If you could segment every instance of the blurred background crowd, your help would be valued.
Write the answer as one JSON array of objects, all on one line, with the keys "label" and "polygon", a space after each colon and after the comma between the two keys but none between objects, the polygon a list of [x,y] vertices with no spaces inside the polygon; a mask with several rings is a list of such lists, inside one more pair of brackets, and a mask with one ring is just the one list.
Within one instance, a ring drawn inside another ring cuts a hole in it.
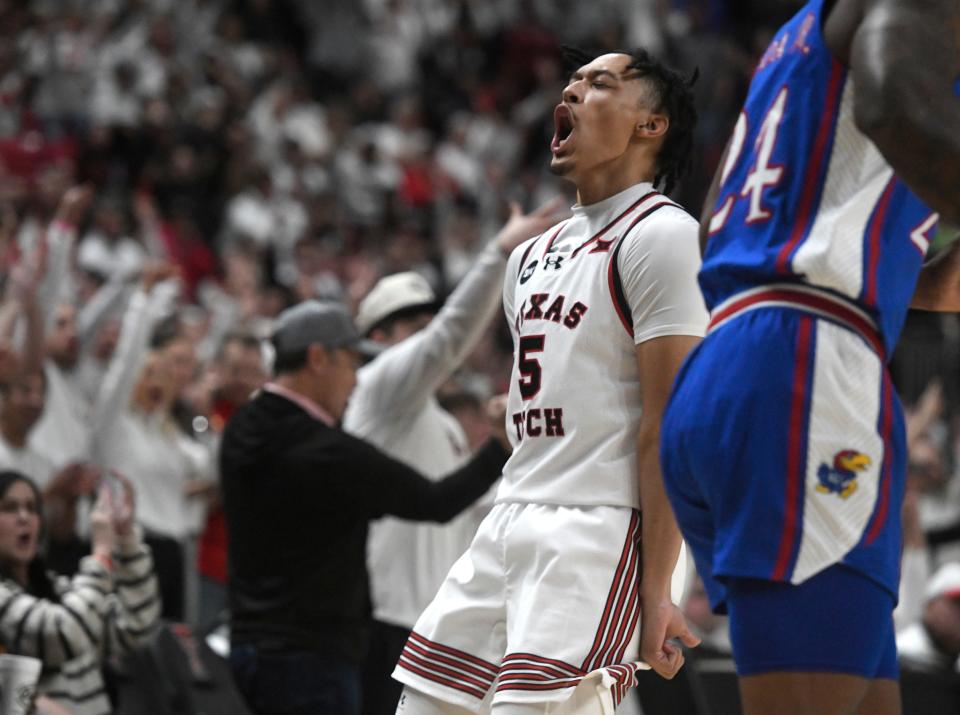
[{"label": "blurred background crowd", "polygon": [[[644,45],[685,71],[699,68],[695,169],[673,196],[696,215],[741,104],[755,63],[778,25],[803,3],[794,0],[323,0],[0,0],[0,252],[3,304],[0,313],[0,467],[24,471],[40,486],[48,507],[48,561],[63,574],[73,571],[89,540],[89,503],[100,473],[112,469],[127,475],[137,491],[138,518],[152,548],[166,616],[207,626],[223,606],[227,551],[216,486],[216,446],[226,418],[268,377],[270,320],[291,304],[313,297],[341,300],[353,310],[380,277],[405,269],[420,272],[440,296],[450,292],[503,223],[511,200],[529,209],[559,195],[574,203],[568,188],[547,171],[553,114],[567,71],[559,61],[562,43],[604,50]],[[905,509],[904,629],[923,621],[937,569],[960,560],[960,323],[956,316],[912,315],[893,367],[911,418],[910,486]],[[507,327],[498,319],[441,394],[476,446],[486,436],[477,405],[506,387],[512,359]],[[723,626],[704,608],[702,592],[693,587],[688,606],[693,620],[724,649]],[[945,639],[960,653],[960,624],[947,619]],[[960,582],[942,592],[957,600]]]}]

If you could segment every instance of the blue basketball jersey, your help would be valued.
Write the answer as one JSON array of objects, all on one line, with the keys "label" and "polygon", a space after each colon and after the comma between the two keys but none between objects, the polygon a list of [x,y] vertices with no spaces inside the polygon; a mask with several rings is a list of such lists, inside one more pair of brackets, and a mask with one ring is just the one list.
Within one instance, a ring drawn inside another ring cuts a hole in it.
[{"label": "blue basketball jersey", "polygon": [[812,0],[778,32],[757,68],[722,169],[721,188],[710,224],[710,236],[699,281],[710,310],[735,294],[767,284],[797,282],[824,289],[856,304],[872,317],[879,329],[888,356],[898,339],[929,242],[940,218],[901,182],[874,145],[854,123],[854,94],[856,89],[846,68],[828,51],[822,32],[826,0]]}]

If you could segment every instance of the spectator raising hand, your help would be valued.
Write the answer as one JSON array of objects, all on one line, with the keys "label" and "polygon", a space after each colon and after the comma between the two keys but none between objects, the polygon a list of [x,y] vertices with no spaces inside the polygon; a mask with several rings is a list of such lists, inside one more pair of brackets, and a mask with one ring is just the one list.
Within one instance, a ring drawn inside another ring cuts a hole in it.
[{"label": "spectator raising hand", "polygon": [[190,484],[209,478],[213,460],[208,449],[182,430],[173,417],[173,408],[195,372],[194,343],[182,329],[173,311],[181,292],[177,269],[169,263],[148,262],[142,270],[139,290],[132,295],[124,316],[119,338],[94,409],[94,456],[102,468],[130,475],[138,496],[139,521],[147,532],[146,540],[153,550],[162,589],[164,614],[177,620],[184,617],[184,546],[188,538],[200,528],[206,502],[187,496]]},{"label": "spectator raising hand", "polygon": [[54,220],[61,222],[71,227],[76,227],[81,221],[90,207],[94,198],[94,187],[88,183],[69,188],[64,194],[58,206]]},{"label": "spectator raising hand", "polygon": [[117,546],[117,542],[135,537],[135,517],[134,489],[130,481],[113,469],[100,480],[96,501],[90,517],[92,552],[94,556],[109,561]]}]

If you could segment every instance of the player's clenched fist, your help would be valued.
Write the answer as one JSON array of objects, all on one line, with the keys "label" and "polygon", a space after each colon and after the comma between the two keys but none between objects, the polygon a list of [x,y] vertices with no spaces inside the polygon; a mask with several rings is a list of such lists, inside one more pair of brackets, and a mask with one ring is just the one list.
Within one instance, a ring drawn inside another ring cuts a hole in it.
[{"label": "player's clenched fist", "polygon": [[686,647],[695,647],[702,641],[690,631],[681,610],[668,599],[658,603],[649,604],[645,602],[642,609],[640,654],[642,659],[658,674],[667,679],[672,679],[683,665],[684,659],[682,650],[669,640],[678,638]]}]

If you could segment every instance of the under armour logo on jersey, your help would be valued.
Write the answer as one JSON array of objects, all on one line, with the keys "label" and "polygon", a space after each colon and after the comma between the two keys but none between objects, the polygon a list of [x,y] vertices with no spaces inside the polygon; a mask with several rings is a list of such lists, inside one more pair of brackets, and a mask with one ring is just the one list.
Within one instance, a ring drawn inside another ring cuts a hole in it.
[{"label": "under armour logo on jersey", "polygon": [[550,268],[554,270],[559,270],[562,266],[565,256],[552,256],[544,259],[544,268]]},{"label": "under armour logo on jersey", "polygon": [[524,270],[520,278],[520,284],[522,285],[526,283],[532,276],[535,271],[538,264],[538,260],[533,260]]},{"label": "under armour logo on jersey", "polygon": [[615,238],[608,240],[597,239],[593,248],[588,252],[592,254],[597,253],[608,252],[614,243],[617,239],[617,236]]}]

